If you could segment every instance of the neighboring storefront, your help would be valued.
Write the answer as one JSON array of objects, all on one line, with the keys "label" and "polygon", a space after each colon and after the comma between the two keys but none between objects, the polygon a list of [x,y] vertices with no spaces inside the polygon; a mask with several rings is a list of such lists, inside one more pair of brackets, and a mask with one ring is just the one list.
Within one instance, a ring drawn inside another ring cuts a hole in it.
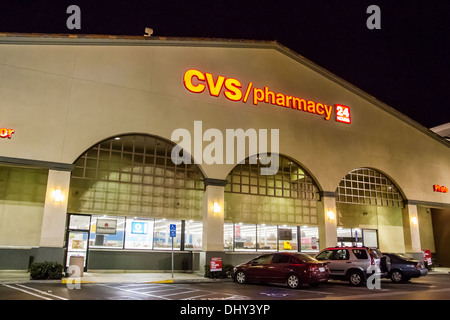
[{"label": "neighboring storefront", "polygon": [[[326,247],[355,245],[377,247],[384,251],[421,255],[422,250],[429,249],[442,264],[448,263],[444,232],[450,217],[450,155],[449,142],[339,78],[277,43],[132,37],[40,35],[9,35],[0,37],[0,255],[0,270],[26,269],[31,261],[51,260],[69,264],[71,256],[84,256],[86,270],[169,270],[171,250],[175,250],[175,269],[182,271],[201,270],[211,257],[221,257],[225,263],[236,264],[263,252],[287,251],[313,254]],[[242,154],[238,143],[247,143]]]}]

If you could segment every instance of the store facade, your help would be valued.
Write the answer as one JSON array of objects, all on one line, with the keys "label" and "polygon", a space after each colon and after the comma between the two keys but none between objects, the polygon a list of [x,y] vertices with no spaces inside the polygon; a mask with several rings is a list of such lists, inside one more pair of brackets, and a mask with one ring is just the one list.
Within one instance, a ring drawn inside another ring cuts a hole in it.
[{"label": "store facade", "polygon": [[[328,246],[357,244],[377,247],[384,251],[421,255],[422,250],[429,249],[444,262],[447,253],[435,246],[435,237],[441,240],[442,230],[436,237],[432,211],[438,210],[441,217],[450,216],[450,195],[441,187],[450,185],[450,143],[355,87],[277,43],[99,36],[35,36],[10,34],[0,38],[0,90],[2,117],[0,125],[0,270],[26,270],[30,261],[52,260],[68,264],[72,255],[84,256],[86,270],[169,270],[172,245],[175,252],[175,269],[181,271],[201,270],[211,257],[222,257],[225,263],[236,264],[262,252],[299,251],[313,254]],[[175,238],[170,236],[171,224],[176,230]]]}]

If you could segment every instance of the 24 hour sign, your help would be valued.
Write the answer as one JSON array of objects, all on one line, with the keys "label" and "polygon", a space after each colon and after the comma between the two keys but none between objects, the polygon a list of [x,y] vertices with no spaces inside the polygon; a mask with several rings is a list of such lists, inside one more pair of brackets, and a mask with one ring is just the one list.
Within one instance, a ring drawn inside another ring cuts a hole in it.
[{"label": "24 hour sign", "polygon": [[[183,79],[186,89],[193,93],[202,93],[207,89],[211,96],[218,97],[222,94],[230,101],[240,101],[244,103],[250,101],[256,106],[260,103],[265,103],[318,115],[323,117],[327,121],[331,119],[334,106],[319,102],[278,92],[271,91],[266,85],[264,88],[258,88],[254,86],[253,82],[249,82],[245,89],[240,80],[234,78],[221,76],[214,77],[211,73],[201,71],[194,69],[190,69],[185,72]],[[336,104],[336,121],[349,124],[351,123],[350,112],[350,107]]]}]

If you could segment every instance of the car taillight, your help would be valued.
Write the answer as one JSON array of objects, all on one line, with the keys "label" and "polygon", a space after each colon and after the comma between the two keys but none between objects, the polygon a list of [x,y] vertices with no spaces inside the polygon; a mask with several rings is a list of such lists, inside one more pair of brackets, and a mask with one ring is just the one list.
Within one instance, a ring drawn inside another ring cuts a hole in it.
[{"label": "car taillight", "polygon": [[371,265],[375,265],[375,261],[373,256],[370,252],[369,254],[371,259]]},{"label": "car taillight", "polygon": [[309,271],[312,272],[317,272],[319,269],[317,265],[314,264],[309,266]]}]

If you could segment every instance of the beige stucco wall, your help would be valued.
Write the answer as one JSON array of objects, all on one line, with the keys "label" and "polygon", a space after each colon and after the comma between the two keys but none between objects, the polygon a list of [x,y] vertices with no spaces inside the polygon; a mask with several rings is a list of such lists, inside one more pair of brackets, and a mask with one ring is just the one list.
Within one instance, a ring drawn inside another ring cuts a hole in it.
[{"label": "beige stucco wall", "polygon": [[[0,47],[0,109],[2,113],[1,126],[14,128],[16,132],[11,139],[2,139],[0,156],[66,163],[73,163],[80,154],[96,142],[115,135],[134,132],[151,134],[170,139],[172,131],[183,127],[193,132],[194,120],[203,120],[203,129],[218,128],[223,132],[229,128],[280,129],[280,152],[295,159],[311,173],[324,191],[334,191],[342,178],[353,169],[366,166],[374,168],[384,173],[398,185],[408,199],[450,204],[450,195],[433,192],[432,184],[448,185],[450,181],[450,152],[449,148],[332,80],[327,73],[319,73],[302,63],[302,57],[296,58],[275,45],[203,43],[199,46],[188,41],[173,42],[160,40],[123,42],[112,40],[88,44],[77,39],[65,39],[42,45],[22,37],[22,44],[15,44],[13,38],[3,38]],[[320,116],[299,111],[262,103],[257,106],[210,96],[206,91],[201,94],[189,93],[183,85],[183,73],[190,68],[238,79],[245,85],[251,81],[258,89],[267,86],[272,90],[329,104],[340,103],[351,107],[352,125],[338,123],[333,119],[327,122]],[[203,165],[200,166],[208,178],[224,179],[233,165]]]}]

